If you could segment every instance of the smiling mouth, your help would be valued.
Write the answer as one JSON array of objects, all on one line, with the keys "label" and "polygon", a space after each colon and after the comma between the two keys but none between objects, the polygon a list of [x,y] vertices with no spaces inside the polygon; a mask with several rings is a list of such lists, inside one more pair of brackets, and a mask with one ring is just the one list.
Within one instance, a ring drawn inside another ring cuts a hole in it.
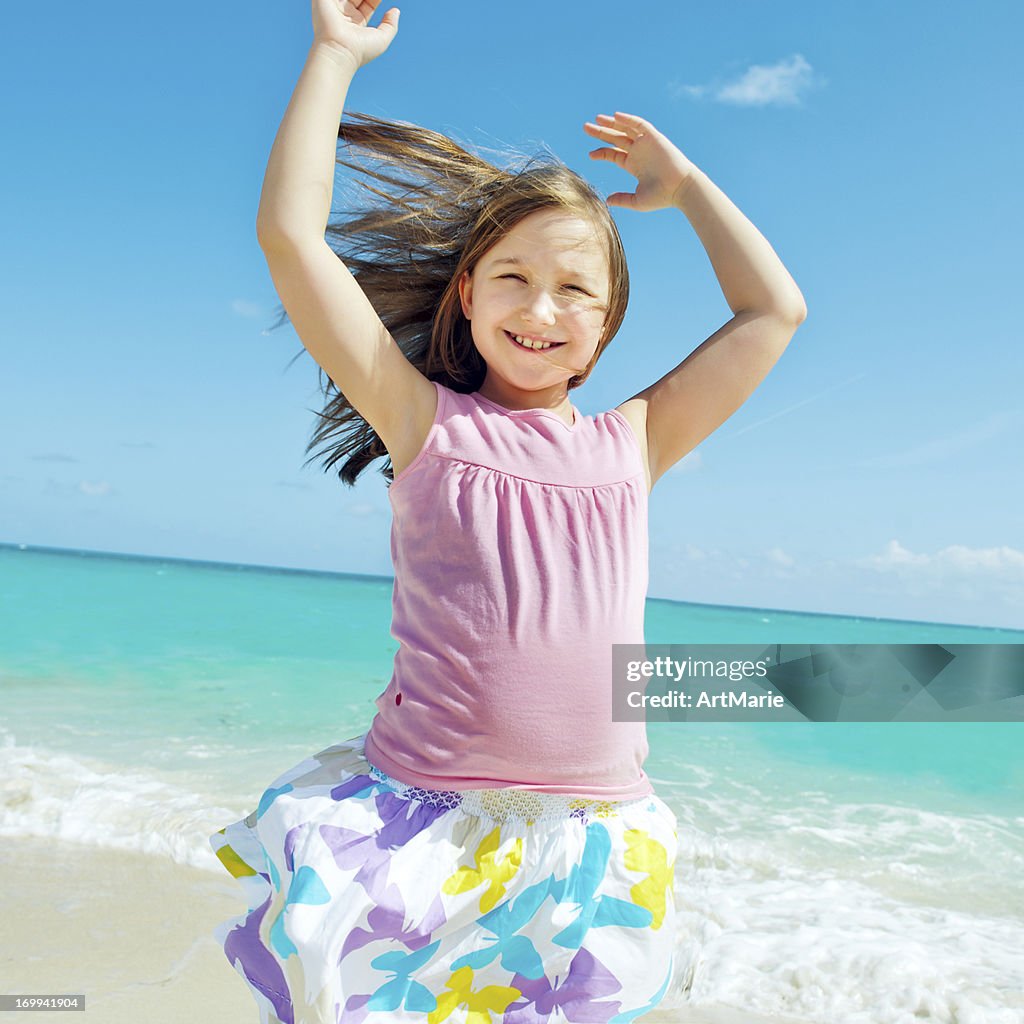
[{"label": "smiling mouth", "polygon": [[521,336],[514,335],[506,329],[504,332],[507,338],[518,348],[528,351],[536,352],[549,351],[563,346],[565,343],[541,341],[536,341],[525,336]]}]

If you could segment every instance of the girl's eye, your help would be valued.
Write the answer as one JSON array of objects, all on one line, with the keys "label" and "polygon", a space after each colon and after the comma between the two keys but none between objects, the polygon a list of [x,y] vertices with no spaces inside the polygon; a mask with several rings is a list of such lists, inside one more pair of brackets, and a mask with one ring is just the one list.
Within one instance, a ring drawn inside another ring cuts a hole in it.
[{"label": "girl's eye", "polygon": [[[570,291],[589,298],[594,298],[593,294],[583,287],[575,284],[566,284],[561,287],[563,291]],[[514,273],[499,274],[497,279],[502,280],[513,280],[525,284],[529,283],[523,275]]]}]

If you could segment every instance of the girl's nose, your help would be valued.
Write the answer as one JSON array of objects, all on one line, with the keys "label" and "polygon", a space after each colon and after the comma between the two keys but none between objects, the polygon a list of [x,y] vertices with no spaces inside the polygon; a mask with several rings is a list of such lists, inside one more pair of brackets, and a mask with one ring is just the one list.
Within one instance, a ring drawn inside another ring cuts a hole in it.
[{"label": "girl's nose", "polygon": [[537,322],[550,324],[555,322],[555,303],[545,288],[535,285],[529,289],[529,297],[524,311],[529,318]]}]

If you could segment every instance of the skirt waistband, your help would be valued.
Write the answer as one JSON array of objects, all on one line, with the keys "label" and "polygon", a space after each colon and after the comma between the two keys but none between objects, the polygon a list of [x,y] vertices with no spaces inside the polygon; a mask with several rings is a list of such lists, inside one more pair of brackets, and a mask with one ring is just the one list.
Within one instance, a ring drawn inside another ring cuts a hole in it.
[{"label": "skirt waistband", "polygon": [[588,822],[593,819],[614,817],[627,807],[633,807],[650,800],[649,796],[623,801],[610,801],[581,798],[522,789],[513,787],[456,791],[432,790],[406,784],[388,775],[374,765],[368,765],[371,776],[403,798],[419,801],[430,806],[461,810],[465,813],[502,822],[521,821],[529,824],[538,820],[560,820],[575,818]]}]

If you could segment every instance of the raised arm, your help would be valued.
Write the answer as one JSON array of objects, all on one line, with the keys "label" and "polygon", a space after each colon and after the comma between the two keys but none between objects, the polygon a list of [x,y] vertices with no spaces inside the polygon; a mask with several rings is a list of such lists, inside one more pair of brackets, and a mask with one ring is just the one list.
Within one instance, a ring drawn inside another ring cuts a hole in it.
[{"label": "raised arm", "polygon": [[324,239],[333,193],[338,128],[350,84],[357,70],[386,50],[397,33],[398,11],[392,8],[375,29],[367,26],[378,2],[343,3],[338,0],[312,0],[314,41],[274,142],[265,175],[257,220],[257,236],[278,294],[304,346],[386,444],[397,472],[417,446],[433,416],[437,396],[432,385],[405,357],[353,277]]},{"label": "raised arm", "polygon": [[687,217],[705,247],[733,317],[664,376],[619,407],[634,423],[645,427],[651,484],[710,434],[746,401],[779,359],[806,314],[804,297],[769,243],[722,191],[649,122],[633,115],[619,113],[614,116],[598,115],[599,124],[587,123],[585,131],[609,145],[590,154],[592,158],[609,160],[638,177],[636,193],[614,193],[607,203],[643,211],[675,207]]}]

